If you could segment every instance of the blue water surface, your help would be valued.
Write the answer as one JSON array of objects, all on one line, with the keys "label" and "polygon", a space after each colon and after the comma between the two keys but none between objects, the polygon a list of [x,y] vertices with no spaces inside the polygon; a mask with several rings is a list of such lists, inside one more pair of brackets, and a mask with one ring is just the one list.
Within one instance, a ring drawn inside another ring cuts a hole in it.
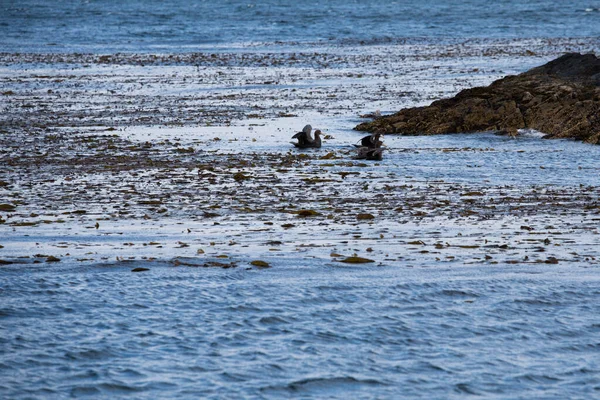
[{"label": "blue water surface", "polygon": [[600,2],[596,0],[578,0],[558,3],[550,0],[523,1],[515,0],[491,2],[479,0],[444,1],[440,0],[405,1],[359,0],[312,0],[299,2],[294,0],[239,1],[231,0],[175,1],[137,0],[118,2],[106,0],[82,1],[2,0],[0,6],[0,51],[22,52],[37,51],[47,52],[64,51],[102,52],[117,51],[191,51],[208,47],[264,42],[350,41],[361,42],[380,42],[420,38],[439,40],[474,38],[575,37],[600,37]]}]

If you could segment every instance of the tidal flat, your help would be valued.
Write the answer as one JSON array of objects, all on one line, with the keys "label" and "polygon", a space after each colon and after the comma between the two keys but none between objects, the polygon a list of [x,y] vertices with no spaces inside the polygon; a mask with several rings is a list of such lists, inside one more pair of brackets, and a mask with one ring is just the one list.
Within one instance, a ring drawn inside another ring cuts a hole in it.
[{"label": "tidal flat", "polygon": [[[356,160],[353,145],[365,134],[351,130],[369,112],[388,114],[405,107],[422,105],[539,65],[567,51],[586,51],[597,42],[580,39],[478,40],[440,44],[398,43],[379,45],[274,44],[210,53],[158,54],[0,54],[0,258],[1,336],[0,392],[8,397],[102,395],[148,397],[343,397],[353,392],[363,398],[431,396],[586,397],[600,391],[597,338],[600,248],[600,147],[566,140],[542,140],[540,132],[522,131],[516,138],[489,133],[430,136],[386,136],[383,161]],[[324,132],[322,149],[294,150],[289,139],[307,123]],[[31,384],[23,390],[23,375]]]},{"label": "tidal flat", "polygon": [[[240,264],[258,257],[288,256],[308,245],[312,256],[330,260],[329,247],[344,255],[367,251],[379,264],[415,258],[419,266],[432,262],[545,262],[549,259],[593,263],[597,255],[592,251],[598,219],[597,148],[566,141],[540,141],[534,132],[524,132],[516,139],[487,134],[438,136],[431,138],[387,136],[385,158],[380,162],[354,161],[352,144],[365,135],[351,130],[360,115],[378,110],[385,114],[405,106],[424,104],[466,88],[487,84],[498,77],[525,69],[577,43],[555,41],[496,42],[423,47],[414,45],[281,49],[245,49],[236,53],[164,55],[2,54],[2,71],[2,167],[4,262],[40,262],[36,254],[89,262],[196,257],[200,265],[215,255],[236,255]],[[295,151],[288,141],[308,122],[326,134],[322,150]],[[166,251],[181,241],[191,248]],[[460,251],[450,242],[455,240],[470,248]],[[157,248],[155,235],[167,241]],[[92,251],[76,251],[88,246],[101,247]],[[513,254],[500,246],[522,250]],[[576,251],[591,241],[592,248]]]}]

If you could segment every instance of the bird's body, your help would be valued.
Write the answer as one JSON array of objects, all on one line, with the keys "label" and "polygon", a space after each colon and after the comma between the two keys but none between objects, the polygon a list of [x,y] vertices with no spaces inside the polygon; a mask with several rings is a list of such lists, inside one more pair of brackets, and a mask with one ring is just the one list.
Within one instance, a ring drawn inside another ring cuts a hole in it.
[{"label": "bird's body", "polygon": [[301,132],[296,133],[291,139],[297,139],[297,142],[291,142],[295,147],[302,148],[321,148],[321,139],[320,137],[321,131],[316,129],[314,138],[311,137],[311,133],[312,129],[311,125],[306,125]]},{"label": "bird's body", "polygon": [[292,135],[292,139],[297,139],[298,143],[297,142],[297,147],[304,146],[313,142],[314,142],[314,140],[311,136],[312,126],[310,125],[306,125],[303,129],[303,130],[297,133],[293,136]]},{"label": "bird's body", "polygon": [[293,142],[292,143],[295,147],[300,148],[320,148],[322,143],[320,138],[321,132],[320,130],[316,130],[315,133],[315,138],[311,140],[313,141],[301,140],[300,136],[297,143]]},{"label": "bird's body", "polygon": [[[381,135],[380,133],[374,133],[374,134],[367,136],[363,137],[360,141],[360,145],[354,145],[357,147],[378,148],[381,144],[381,142],[379,139]],[[380,143],[379,146],[376,144]]]},{"label": "bird's body", "polygon": [[[382,148],[383,142],[377,139],[374,143],[369,140],[376,135],[371,135],[373,136],[368,136],[362,139],[362,141],[368,140],[368,144],[371,146],[357,146],[357,154],[355,159],[361,159],[381,161],[384,148]],[[376,134],[377,138],[379,138],[380,134]]]},{"label": "bird's body", "polygon": [[376,148],[360,147],[359,149],[358,147],[356,159],[362,159],[380,161],[382,160],[382,153],[383,155],[384,148]]}]

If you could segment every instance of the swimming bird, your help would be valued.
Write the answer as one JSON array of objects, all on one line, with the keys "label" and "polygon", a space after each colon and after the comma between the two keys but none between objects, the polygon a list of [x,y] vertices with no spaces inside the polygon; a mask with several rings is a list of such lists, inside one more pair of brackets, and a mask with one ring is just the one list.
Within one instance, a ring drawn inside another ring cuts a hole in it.
[{"label": "swimming bird", "polygon": [[374,147],[361,146],[357,150],[357,154],[355,159],[361,159],[381,161],[383,152],[385,149],[381,147],[382,142],[378,140]]},{"label": "swimming bird", "polygon": [[313,141],[311,142],[306,142],[301,144],[292,142],[296,147],[301,148],[320,148],[322,143],[321,144],[321,140],[320,136],[322,132],[320,130],[316,130],[314,133],[315,137]]},{"label": "swimming bird", "polygon": [[299,143],[292,143],[298,147],[302,147],[308,144],[313,142],[315,140],[311,137],[312,125],[308,124],[301,130],[303,131],[296,133],[293,137],[292,135],[292,139],[297,139]]},{"label": "swimming bird", "polygon": [[306,125],[301,132],[296,133],[292,138],[297,139],[299,142],[291,142],[295,147],[302,148],[321,148],[321,140],[320,136],[322,132],[320,130],[316,130],[314,133],[315,136],[314,139],[309,135],[312,130],[311,125]]},{"label": "swimming bird", "polygon": [[379,140],[381,136],[381,133],[377,132],[373,134],[368,136],[363,137],[360,141],[360,144],[355,144],[356,147],[376,148],[381,146],[382,142]]}]

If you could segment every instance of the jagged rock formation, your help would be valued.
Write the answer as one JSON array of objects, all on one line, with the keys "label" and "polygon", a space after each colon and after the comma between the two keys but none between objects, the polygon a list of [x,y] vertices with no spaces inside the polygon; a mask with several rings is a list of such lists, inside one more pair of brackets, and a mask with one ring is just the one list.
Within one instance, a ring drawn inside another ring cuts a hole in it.
[{"label": "jagged rock formation", "polygon": [[544,65],[515,76],[508,76],[494,82],[489,87],[478,87],[461,91],[454,97],[433,102],[430,106],[404,109],[397,113],[360,124],[354,129],[362,131],[409,135],[421,134],[425,135],[470,132],[498,131],[516,135],[517,129],[530,128],[545,133],[547,138],[571,138],[595,144],[600,144],[600,60],[593,54],[568,53]]}]

